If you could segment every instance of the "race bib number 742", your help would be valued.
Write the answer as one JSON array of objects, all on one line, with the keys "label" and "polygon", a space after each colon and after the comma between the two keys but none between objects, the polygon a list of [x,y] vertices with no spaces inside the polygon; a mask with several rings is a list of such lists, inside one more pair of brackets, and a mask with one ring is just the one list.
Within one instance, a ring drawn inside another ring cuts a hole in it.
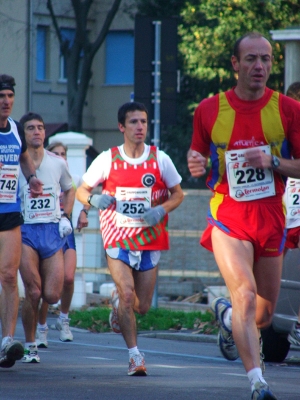
[{"label": "race bib number 742", "polygon": [[17,195],[18,184],[19,170],[19,165],[4,165],[0,170],[0,202],[7,203],[16,203]]}]

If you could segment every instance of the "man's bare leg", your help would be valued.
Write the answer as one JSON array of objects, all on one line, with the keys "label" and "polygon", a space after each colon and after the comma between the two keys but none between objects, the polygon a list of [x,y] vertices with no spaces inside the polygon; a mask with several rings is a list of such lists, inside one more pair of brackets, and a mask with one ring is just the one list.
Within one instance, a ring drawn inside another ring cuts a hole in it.
[{"label": "man's bare leg", "polygon": [[214,227],[212,235],[214,252],[216,260],[230,293],[233,308],[232,317],[232,324],[233,336],[241,358],[247,371],[260,366],[259,345],[257,328],[265,327],[270,323],[275,307],[279,291],[281,271],[282,257],[261,258],[258,262],[254,263],[252,243],[245,241],[241,241],[230,237]]},{"label": "man's bare leg", "polygon": [[26,342],[31,343],[35,343],[35,333],[38,316],[38,308],[41,295],[41,278],[39,272],[39,257],[36,251],[30,247],[22,243],[22,256],[20,270],[25,289],[25,297],[22,309],[22,321],[24,329]]},{"label": "man's bare leg", "polygon": [[62,295],[61,300],[61,313],[68,314],[71,304],[74,291],[74,279],[76,267],[76,251],[73,249],[67,249],[64,254],[64,282]]},{"label": "man's bare leg", "polygon": [[119,296],[118,318],[122,334],[128,348],[132,348],[138,345],[137,344],[136,321],[134,312],[142,314],[146,313],[151,305],[151,302],[155,285],[157,272],[157,267],[148,271],[142,272],[136,271],[121,261],[107,256],[108,263],[111,274],[117,288]]},{"label": "man's bare leg", "polygon": [[[1,314],[2,336],[3,338],[9,336],[13,337],[15,330],[18,312],[19,300],[17,274],[20,263],[21,255],[21,239],[20,226],[8,231],[0,232],[0,279],[2,287],[1,300]],[[12,242],[14,245],[14,249],[12,252]]]}]

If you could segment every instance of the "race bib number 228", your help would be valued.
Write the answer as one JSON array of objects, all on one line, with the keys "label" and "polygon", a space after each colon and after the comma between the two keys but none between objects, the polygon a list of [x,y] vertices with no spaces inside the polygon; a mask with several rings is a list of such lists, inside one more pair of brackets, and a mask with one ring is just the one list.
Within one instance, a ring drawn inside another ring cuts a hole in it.
[{"label": "race bib number 228", "polygon": [[[229,193],[232,198],[237,201],[249,201],[272,196],[275,195],[275,188],[273,172],[271,168],[264,169],[252,167],[247,161],[244,154],[246,150],[244,148],[239,150],[234,150],[225,152],[226,169],[229,188]],[[270,154],[270,146],[266,145],[258,147],[267,154]]]}]

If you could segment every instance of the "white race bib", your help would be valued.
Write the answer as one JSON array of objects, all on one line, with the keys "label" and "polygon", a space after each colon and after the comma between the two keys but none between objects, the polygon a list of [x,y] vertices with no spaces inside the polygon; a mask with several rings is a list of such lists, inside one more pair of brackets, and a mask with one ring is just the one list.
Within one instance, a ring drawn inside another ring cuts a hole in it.
[{"label": "white race bib", "polygon": [[43,185],[43,194],[35,198],[32,198],[29,192],[29,186],[25,187],[24,196],[25,215],[24,217],[25,223],[40,222],[50,222],[56,218],[56,189],[55,185]]},{"label": "white race bib", "polygon": [[135,227],[133,228],[149,226],[143,218],[144,212],[151,207],[151,188],[136,188],[116,187],[116,197],[117,227]]},{"label": "white race bib", "polygon": [[[260,168],[255,168],[249,165],[245,158],[244,154],[247,149],[241,149],[239,150],[225,151],[226,170],[230,197],[237,201],[248,201],[255,200],[275,195],[275,188],[273,172],[271,168],[262,169]],[[267,154],[271,154],[269,145],[259,146],[259,148]]]},{"label": "white race bib", "polygon": [[19,174],[19,165],[4,165],[0,170],[0,203],[16,203],[17,197],[18,182]]},{"label": "white race bib", "polygon": [[300,216],[300,180],[298,179],[294,179],[290,178],[287,180],[286,193],[285,191],[286,208],[286,212],[287,212],[286,216],[288,219],[292,219],[299,218]]}]

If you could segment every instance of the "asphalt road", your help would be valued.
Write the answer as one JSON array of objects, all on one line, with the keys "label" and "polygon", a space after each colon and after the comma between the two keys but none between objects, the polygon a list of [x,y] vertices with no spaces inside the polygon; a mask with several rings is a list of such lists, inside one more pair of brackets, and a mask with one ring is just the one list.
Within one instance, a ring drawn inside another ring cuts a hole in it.
[{"label": "asphalt road", "polygon": [[[215,343],[198,341],[201,335],[186,334],[169,334],[170,340],[160,339],[160,333],[149,335],[139,335],[139,349],[144,352],[148,371],[148,377],[127,377],[128,353],[121,335],[112,333],[96,334],[74,329],[74,343],[63,343],[59,341],[57,331],[49,330],[49,348],[39,350],[41,360],[40,364],[24,364],[19,360],[12,369],[0,369],[0,400],[40,399],[45,400],[106,400],[110,399],[135,400],[139,399],[172,400],[187,399],[216,400],[250,400],[250,387],[240,360],[229,362],[223,359]],[[268,364],[265,377],[279,400],[299,400],[299,376],[300,368],[298,351],[292,350],[288,356],[294,361],[280,365]],[[19,319],[15,338],[23,341],[25,336]],[[48,319],[48,323],[53,324],[55,319]]]}]

